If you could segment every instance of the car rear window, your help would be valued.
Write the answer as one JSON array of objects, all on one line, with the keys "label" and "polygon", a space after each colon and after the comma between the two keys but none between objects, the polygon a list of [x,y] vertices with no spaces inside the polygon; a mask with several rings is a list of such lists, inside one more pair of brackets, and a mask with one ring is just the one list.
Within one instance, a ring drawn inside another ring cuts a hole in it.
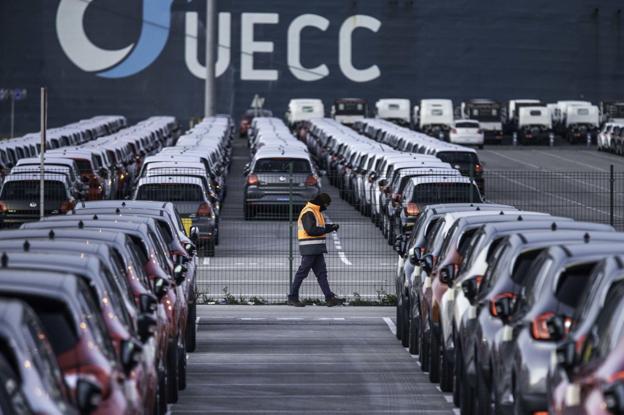
[{"label": "car rear window", "polygon": [[139,187],[136,198],[138,200],[152,201],[189,202],[200,202],[204,200],[202,195],[203,193],[201,187],[195,184],[179,183],[161,183],[157,184],[146,184]]},{"label": "car rear window", "polygon": [[468,122],[458,122],[454,125],[458,128],[477,128],[480,126],[476,123]]},{"label": "car rear window", "polygon": [[439,159],[452,165],[457,164],[477,164],[479,161],[477,155],[471,152],[451,151],[453,152],[443,151],[445,152],[438,152],[436,155]]},{"label": "car rear window", "polygon": [[93,173],[92,167],[90,161],[85,159],[74,159],[78,166],[78,168],[81,174],[88,174]]},{"label": "car rear window", "polygon": [[450,182],[446,183],[425,183],[415,186],[411,202],[425,204],[456,203],[481,202],[481,197],[476,187],[470,183],[457,183]]},{"label": "car rear window", "polygon": [[[6,182],[2,188],[0,195],[0,200],[14,201],[33,200],[38,202],[40,195],[39,191],[41,182],[29,180],[30,181],[14,181]],[[63,183],[56,181],[50,181],[46,180],[44,183],[44,197],[46,201],[62,201],[67,199],[67,189]]]},{"label": "car rear window", "polygon": [[289,173],[290,166],[292,162],[293,173],[311,173],[310,162],[304,159],[280,158],[265,158],[257,160],[254,169],[254,173]]}]

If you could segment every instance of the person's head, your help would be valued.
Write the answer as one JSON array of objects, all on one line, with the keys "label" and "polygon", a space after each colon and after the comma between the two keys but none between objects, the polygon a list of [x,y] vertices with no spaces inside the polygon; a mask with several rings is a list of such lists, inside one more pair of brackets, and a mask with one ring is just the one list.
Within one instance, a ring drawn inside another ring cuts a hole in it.
[{"label": "person's head", "polygon": [[328,194],[324,193],[321,193],[311,200],[311,203],[320,206],[321,210],[326,210],[329,206],[331,203],[331,198]]}]

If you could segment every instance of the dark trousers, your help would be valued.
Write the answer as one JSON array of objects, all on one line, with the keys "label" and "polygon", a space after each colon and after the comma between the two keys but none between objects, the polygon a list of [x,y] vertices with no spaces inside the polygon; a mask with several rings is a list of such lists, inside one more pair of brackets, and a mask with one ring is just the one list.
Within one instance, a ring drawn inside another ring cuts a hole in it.
[{"label": "dark trousers", "polygon": [[316,255],[303,255],[302,258],[301,263],[296,273],[289,297],[292,299],[297,299],[299,295],[299,290],[304,280],[308,275],[311,269],[315,274],[320,287],[327,301],[335,295],[330,289],[327,277],[327,269],[323,253]]}]

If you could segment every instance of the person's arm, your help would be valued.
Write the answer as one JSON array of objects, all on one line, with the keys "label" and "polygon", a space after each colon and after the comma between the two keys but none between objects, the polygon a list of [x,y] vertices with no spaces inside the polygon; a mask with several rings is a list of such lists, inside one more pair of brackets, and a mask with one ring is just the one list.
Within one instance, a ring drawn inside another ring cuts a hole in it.
[{"label": "person's arm", "polygon": [[312,212],[308,212],[303,215],[302,220],[303,226],[307,234],[311,236],[323,236],[330,231],[326,227],[321,227],[317,226],[316,220],[314,215]]}]

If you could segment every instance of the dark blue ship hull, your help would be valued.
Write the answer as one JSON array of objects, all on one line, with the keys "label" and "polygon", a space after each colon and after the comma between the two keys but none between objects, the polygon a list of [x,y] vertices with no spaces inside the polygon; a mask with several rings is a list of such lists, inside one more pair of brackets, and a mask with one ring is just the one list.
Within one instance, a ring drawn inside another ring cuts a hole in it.
[{"label": "dark blue ship hull", "polygon": [[[503,101],[512,98],[538,98],[548,101],[583,98],[594,101],[621,98],[624,88],[623,21],[621,0],[521,0],[504,2],[492,0],[339,0],[296,1],[290,0],[219,0],[221,26],[219,79],[217,84],[218,112],[238,114],[248,107],[255,93],[266,97],[266,106],[282,116],[291,97],[323,98],[327,111],[335,97],[363,97],[372,102],[381,97],[410,98],[414,104],[420,98],[450,98],[457,102],[468,98],[487,97]],[[38,87],[49,86],[51,126],[102,113],[120,113],[133,121],[155,114],[173,114],[184,120],[203,113],[204,86],[201,70],[203,64],[205,0],[0,0],[0,88],[27,88],[30,98],[16,105],[16,125],[19,133],[38,128]],[[9,103],[0,102],[0,135],[9,134]]]}]

